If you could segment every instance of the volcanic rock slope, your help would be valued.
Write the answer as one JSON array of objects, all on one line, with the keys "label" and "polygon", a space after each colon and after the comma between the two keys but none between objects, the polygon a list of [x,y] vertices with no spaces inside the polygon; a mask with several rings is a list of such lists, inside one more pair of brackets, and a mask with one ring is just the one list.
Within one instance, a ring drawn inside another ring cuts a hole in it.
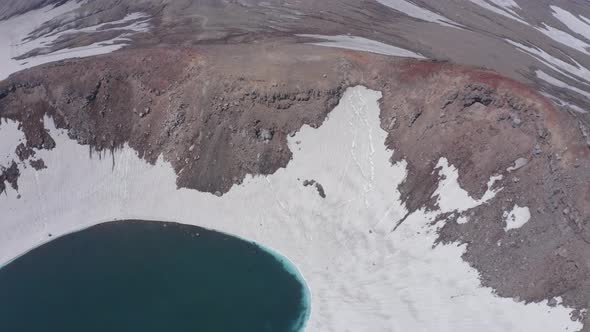
[{"label": "volcanic rock slope", "polygon": [[[288,142],[305,124],[319,129],[350,86],[362,85],[381,92],[379,120],[392,163],[407,162],[407,178],[397,186],[406,215],[387,221],[392,234],[412,220],[414,211],[437,211],[436,245],[464,244],[463,259],[478,271],[482,286],[494,288],[496,295],[534,303],[545,300],[573,309],[572,319],[584,323],[584,331],[590,330],[585,313],[590,305],[590,88],[590,7],[586,1],[470,0],[456,1],[356,0],[296,1],[122,1],[20,1],[0,4],[0,57],[0,121],[17,125],[24,138],[18,141],[2,136],[0,192],[19,191],[20,174],[31,168],[40,171],[61,167],[38,156],[57,147],[50,126],[65,130],[70,139],[88,147],[91,154],[104,158],[131,147],[146,163],[157,164],[161,157],[175,170],[176,186],[224,197],[251,175],[271,175],[293,162],[293,146]],[[440,184],[449,179],[448,167],[457,169],[457,181],[479,204],[458,207],[441,195]],[[330,195],[330,189],[314,179],[301,179],[314,186],[322,197]],[[11,214],[0,210],[2,221]]]}]

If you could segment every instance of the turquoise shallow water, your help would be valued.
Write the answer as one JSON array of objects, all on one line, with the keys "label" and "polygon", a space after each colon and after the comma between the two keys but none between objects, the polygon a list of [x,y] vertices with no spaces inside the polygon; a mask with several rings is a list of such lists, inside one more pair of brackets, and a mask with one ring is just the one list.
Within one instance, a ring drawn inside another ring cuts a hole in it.
[{"label": "turquoise shallow water", "polygon": [[99,225],[54,240],[33,250],[0,269],[0,330],[5,331],[57,331],[64,332],[125,331],[129,332],[166,331],[201,331],[205,332],[226,331],[301,331],[309,314],[309,293],[297,270],[284,258],[257,245],[232,236],[195,227],[170,223],[139,221],[119,221]]}]

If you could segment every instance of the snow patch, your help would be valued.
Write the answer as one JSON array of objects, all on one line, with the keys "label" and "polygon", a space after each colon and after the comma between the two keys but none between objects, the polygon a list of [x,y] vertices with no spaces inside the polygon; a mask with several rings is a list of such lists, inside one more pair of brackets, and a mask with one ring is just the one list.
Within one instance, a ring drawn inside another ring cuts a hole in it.
[{"label": "snow patch", "polygon": [[528,207],[520,207],[516,204],[512,210],[512,211],[508,212],[508,211],[504,212],[503,217],[504,215],[506,225],[504,229],[507,231],[520,228],[530,220],[531,216],[530,212]]},{"label": "snow patch", "polygon": [[535,73],[538,78],[554,86],[561,88],[570,90],[585,97],[590,101],[590,93],[570,85],[548,74],[541,70],[536,70]]},{"label": "snow patch", "polygon": [[521,8],[519,4],[513,0],[487,0],[491,3],[505,10],[509,11],[513,11],[513,9],[519,9]]},{"label": "snow patch", "polygon": [[554,70],[570,78],[590,86],[590,70],[589,70],[570,57],[569,59],[574,65],[566,62],[553,56],[539,48],[526,46],[517,42],[508,39],[504,39],[509,43],[516,47],[522,52],[530,55]]},{"label": "snow patch", "polygon": [[590,19],[583,16],[576,16],[568,11],[561,8],[553,5],[549,7],[553,10],[553,16],[563,23],[565,25],[572,31],[584,37],[585,39],[590,40]]},{"label": "snow patch", "polygon": [[[77,29],[71,29],[60,32],[56,34],[52,34],[52,36],[59,36],[67,34],[85,32],[87,33],[92,32],[104,31],[123,30],[127,30],[135,32],[145,32],[149,31],[150,24],[146,21],[150,19],[150,16],[144,13],[138,12],[127,14],[124,18],[119,20],[107,22],[83,28]],[[115,27],[108,27],[112,25],[118,25]],[[127,24],[131,22],[131,24]]]},{"label": "snow patch", "polygon": [[590,44],[575,37],[568,33],[548,25],[543,24],[539,27],[534,28],[539,31],[555,41],[556,41],[564,45],[575,49],[583,53],[590,55],[590,51],[588,49],[590,48]]},{"label": "snow patch", "polygon": [[[487,184],[488,190],[488,191],[493,187],[495,183],[502,180],[503,179],[503,175],[499,174],[501,175],[495,175],[491,176]],[[494,195],[499,191],[500,190],[496,190],[494,193]],[[493,197],[493,196],[491,197],[492,199]],[[485,195],[484,196],[485,198]]]},{"label": "snow patch", "polygon": [[549,95],[548,97],[552,100],[559,106],[568,108],[575,112],[582,114],[586,114],[589,112],[588,111],[579,106],[565,101],[559,98]]},{"label": "snow patch", "polygon": [[[37,152],[49,168],[37,172],[31,168],[24,169],[18,186],[22,199],[16,199],[16,192],[10,189],[0,197],[0,265],[31,248],[56,237],[102,222],[118,219],[140,219],[181,222],[229,233],[256,242],[289,258],[299,268],[311,291],[311,314],[306,331],[440,331],[444,332],[499,331],[575,331],[582,325],[569,319],[570,309],[562,306],[549,307],[546,301],[527,304],[496,296],[491,288],[481,287],[478,272],[461,259],[465,245],[435,245],[438,230],[445,222],[433,223],[441,211],[427,212],[423,209],[410,214],[395,232],[391,232],[394,223],[407,213],[397,189],[407,175],[406,162],[390,163],[391,152],[384,145],[387,134],[380,126],[378,101],[382,94],[362,87],[348,88],[338,105],[318,130],[305,125],[288,143],[294,155],[289,164],[272,175],[249,177],[222,197],[187,189],[177,189],[175,171],[161,156],[154,166],[140,159],[135,151],[127,147],[98,158],[90,158],[87,147],[70,140],[65,132],[55,129],[50,118],[44,121],[56,143],[54,150]],[[470,206],[477,204],[457,187],[457,170],[441,158],[441,174],[445,176],[437,189],[445,209],[464,210],[466,206],[446,200],[450,196]],[[330,194],[325,199],[303,186],[301,179],[312,178],[321,183]],[[491,198],[493,191],[486,194],[479,203]]]},{"label": "snow patch", "polygon": [[465,216],[459,216],[461,217],[457,218],[456,222],[459,224],[465,224],[469,221],[467,217]]},{"label": "snow patch", "polygon": [[436,190],[433,194],[433,198],[438,196],[437,202],[441,213],[446,213],[455,211],[459,213],[478,206],[486,202],[495,197],[496,193],[502,189],[491,189],[496,181],[500,180],[503,176],[493,176],[489,181],[487,185],[488,188],[480,200],[476,200],[471,197],[467,191],[460,187],[458,180],[459,174],[455,166],[449,164],[446,158],[440,158],[436,166],[436,167],[440,169],[439,174],[442,177]]},{"label": "snow patch", "polygon": [[13,161],[18,161],[18,158],[15,152],[15,147],[20,143],[26,143],[25,136],[23,132],[19,130],[18,123],[8,120],[4,123],[0,118],[0,167],[5,166],[9,166]]},{"label": "snow patch", "polygon": [[563,107],[568,108],[575,112],[583,114],[587,113],[588,112],[584,109],[574,104],[572,104],[546,92],[541,91],[540,93],[544,96],[549,99],[556,105],[559,107]]},{"label": "snow patch", "polygon": [[[104,23],[89,27],[78,29],[71,29],[54,33],[47,33],[40,36],[34,36],[30,34],[44,23],[69,14],[80,7],[81,3],[70,1],[61,6],[54,8],[50,6],[23,14],[0,22],[0,80],[4,79],[14,72],[42,64],[69,58],[85,57],[112,52],[121,48],[130,41],[129,37],[135,33],[148,31],[150,26],[147,21],[149,17],[143,13],[132,13],[120,20]],[[113,39],[85,46],[63,49],[55,52],[42,54],[60,37],[77,33],[90,33],[100,31],[112,31],[119,30],[126,32]],[[14,59],[36,49],[43,49],[40,55],[20,60]],[[108,28],[107,24],[124,25]]]},{"label": "snow patch", "polygon": [[509,18],[517,21],[523,24],[531,26],[531,25],[513,10],[516,9],[520,9],[520,7],[517,3],[512,0],[468,0],[479,6],[495,13]]},{"label": "snow patch", "polygon": [[437,13],[431,11],[427,9],[421,7],[410,1],[404,0],[376,0],[380,3],[397,11],[407,15],[427,22],[436,23],[445,26],[449,27],[458,28],[462,26],[458,23],[451,20]]},{"label": "snow patch", "polygon": [[29,50],[20,46],[23,40],[34,30],[46,22],[54,18],[79,8],[80,4],[73,2],[68,2],[63,5],[55,8],[51,6],[28,12],[22,15],[15,16],[7,20],[0,21],[0,80],[4,79],[10,74],[25,68],[27,66],[21,66],[21,62],[11,59]]},{"label": "snow patch", "polygon": [[424,59],[426,58],[423,55],[398,47],[361,37],[341,35],[332,36],[324,35],[302,34],[297,36],[321,39],[328,41],[323,42],[309,43],[315,45],[340,48],[363,51],[386,55]]}]

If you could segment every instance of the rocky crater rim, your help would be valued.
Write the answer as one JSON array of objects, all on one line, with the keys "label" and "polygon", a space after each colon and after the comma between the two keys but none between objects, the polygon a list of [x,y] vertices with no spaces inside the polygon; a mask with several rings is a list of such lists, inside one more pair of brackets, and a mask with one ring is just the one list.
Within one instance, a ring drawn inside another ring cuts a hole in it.
[{"label": "rocky crater rim", "polygon": [[[404,203],[410,212],[425,206],[433,210],[440,206],[435,193],[441,174],[436,165],[443,156],[458,170],[458,183],[475,199],[480,199],[489,188],[488,180],[495,175],[499,178],[493,186],[502,187],[493,200],[469,210],[447,216],[451,220],[440,231],[440,241],[467,243],[464,259],[480,271],[483,285],[492,287],[501,295],[535,302],[560,297],[565,305],[579,309],[579,319],[584,320],[583,310],[590,301],[587,260],[590,255],[590,192],[585,184],[590,183],[590,147],[586,128],[568,113],[558,111],[546,98],[524,85],[488,70],[430,61],[405,60],[370,54],[300,45],[214,46],[191,49],[133,49],[89,59],[69,60],[20,72],[0,82],[0,119],[16,121],[27,139],[13,149],[19,157],[1,168],[2,192],[7,182],[14,189],[18,188],[18,169],[28,161],[42,168],[34,158],[34,150],[52,149],[56,144],[42,122],[48,116],[73,139],[99,154],[129,145],[139,157],[153,164],[161,156],[172,165],[177,176],[177,186],[222,195],[249,175],[271,175],[291,161],[293,146],[289,146],[287,138],[305,125],[320,127],[348,86],[363,85],[382,92],[380,118],[382,129],[387,132],[386,146],[392,151],[391,161],[406,160],[409,175],[399,188]],[[516,205],[530,209],[530,220],[519,228],[506,231],[505,213]],[[42,163],[47,168],[59,166]],[[460,217],[470,221],[458,223]]]}]

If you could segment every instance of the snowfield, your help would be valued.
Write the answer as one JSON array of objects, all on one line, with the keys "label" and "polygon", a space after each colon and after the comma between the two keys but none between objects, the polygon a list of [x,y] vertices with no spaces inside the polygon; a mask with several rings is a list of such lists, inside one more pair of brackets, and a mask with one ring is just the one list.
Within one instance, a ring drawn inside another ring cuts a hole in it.
[{"label": "snowfield", "polygon": [[[162,158],[153,166],[138,158],[132,149],[126,148],[100,156],[89,157],[88,148],[71,140],[47,118],[45,123],[57,145],[53,151],[37,151],[37,157],[43,157],[48,168],[40,171],[22,165],[18,193],[10,189],[0,197],[0,265],[5,264],[19,255],[53,238],[106,221],[133,218],[186,223],[221,231],[254,241],[286,256],[298,267],[311,291],[311,314],[307,326],[307,331],[439,331],[443,332],[502,331],[576,331],[582,324],[569,320],[570,309],[562,306],[550,307],[546,302],[526,304],[495,296],[492,289],[481,287],[478,273],[460,258],[466,248],[461,245],[434,245],[441,222],[432,225],[439,211],[427,212],[423,209],[413,213],[393,232],[394,225],[407,213],[396,187],[406,178],[406,162],[389,163],[392,152],[385,147],[386,132],[380,128],[378,100],[382,94],[361,87],[347,89],[340,103],[318,130],[306,126],[288,141],[294,157],[288,166],[269,176],[250,177],[221,197],[192,190],[176,188],[174,170]],[[493,200],[496,191],[490,189],[483,200],[474,201],[458,186],[456,169],[443,158],[439,162],[441,178],[437,192],[444,210],[462,210]],[[11,154],[20,136],[15,123],[2,123],[0,127],[0,154]],[[323,186],[327,196],[321,199],[315,188],[302,186],[303,181],[313,179]]]},{"label": "snowfield", "polygon": [[517,229],[523,226],[530,220],[531,216],[530,212],[528,207],[522,207],[515,205],[512,211],[505,211],[503,215],[505,220],[506,225],[505,227],[505,231],[508,231],[512,229]]},{"label": "snowfield", "polygon": [[[0,68],[0,80],[4,79],[13,73],[24,69],[43,64],[70,58],[85,57],[113,52],[125,46],[129,41],[129,37],[135,33],[148,31],[150,26],[148,22],[149,17],[142,13],[133,13],[120,20],[100,24],[80,29],[70,29],[62,31],[43,34],[34,39],[30,34],[44,23],[61,17],[65,15],[72,15],[72,12],[80,7],[81,3],[70,1],[58,7],[49,6],[4,20],[0,21],[0,60],[2,64]],[[110,40],[94,43],[89,45],[64,49],[56,52],[46,53],[20,60],[14,59],[35,49],[49,47],[59,38],[69,34],[84,33],[90,33],[98,31],[111,31],[120,30],[126,32]],[[110,28],[104,26],[108,24],[118,25]]]}]

